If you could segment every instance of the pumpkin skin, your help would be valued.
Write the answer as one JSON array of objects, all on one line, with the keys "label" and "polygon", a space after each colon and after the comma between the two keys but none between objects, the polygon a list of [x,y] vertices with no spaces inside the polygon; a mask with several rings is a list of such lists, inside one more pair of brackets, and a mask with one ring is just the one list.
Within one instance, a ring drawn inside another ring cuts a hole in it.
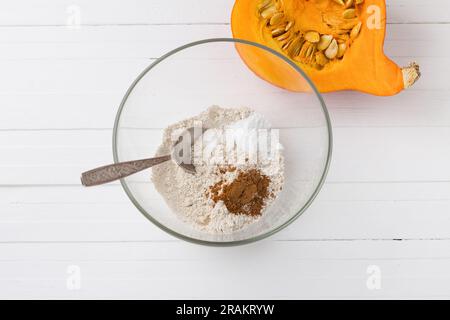
[{"label": "pumpkin skin", "polygon": [[[362,23],[361,31],[358,36],[347,49],[343,57],[320,70],[297,61],[292,60],[308,75],[320,92],[324,93],[345,90],[355,90],[379,96],[390,96],[398,93],[415,83],[420,76],[418,65],[414,63],[402,69],[386,56],[383,49],[386,29],[386,7],[385,0],[366,0],[356,7],[359,13],[358,17]],[[292,91],[301,92],[307,91],[309,86],[302,81],[296,80],[298,76],[287,68],[280,59],[271,58],[268,54],[261,56],[261,50],[247,46],[236,46],[240,56],[250,69],[263,79],[275,85]],[[231,25],[233,37],[251,41],[265,45],[287,56],[275,38],[262,36],[261,28],[261,19],[258,13],[258,6],[262,0],[236,0],[232,14]],[[324,29],[323,22],[317,17],[320,13],[313,8],[315,1],[334,1],[332,0],[282,0],[287,12],[296,19],[302,18],[299,6],[304,10],[308,10],[307,22],[305,23],[309,29],[319,31]],[[369,28],[369,22],[374,20],[374,6],[379,9],[379,28]]]}]

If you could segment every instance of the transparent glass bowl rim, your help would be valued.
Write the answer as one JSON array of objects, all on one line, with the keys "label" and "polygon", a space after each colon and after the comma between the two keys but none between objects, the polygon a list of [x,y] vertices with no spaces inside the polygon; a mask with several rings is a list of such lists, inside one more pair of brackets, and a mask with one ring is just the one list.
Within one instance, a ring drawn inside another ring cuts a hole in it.
[{"label": "transparent glass bowl rim", "polygon": [[228,38],[211,38],[192,42],[179,47],[169,52],[157,59],[141,72],[141,73],[131,85],[123,98],[116,115],[113,131],[113,156],[115,164],[119,162],[118,151],[118,137],[120,118],[128,99],[138,82],[151,70],[166,59],[183,50],[200,45],[219,42],[226,43],[242,44],[256,47],[271,53],[283,60],[295,69],[308,83],[319,100],[324,116],[326,120],[328,136],[328,149],[326,163],[319,182],[313,193],[305,204],[296,214],[279,226],[264,233],[245,239],[241,240],[225,241],[227,242],[201,240],[184,235],[177,232],[164,225],[154,218],[144,209],[134,197],[131,191],[128,187],[124,178],[120,180],[122,186],[128,197],[135,206],[144,216],[158,227],[169,234],[179,239],[189,242],[203,245],[224,247],[227,246],[234,246],[248,244],[264,239],[280,231],[292,223],[308,209],[320,191],[324,183],[330,167],[333,145],[333,136],[330,116],[324,101],[321,95],[312,81],[295,63],[280,53],[268,47],[248,40]]}]

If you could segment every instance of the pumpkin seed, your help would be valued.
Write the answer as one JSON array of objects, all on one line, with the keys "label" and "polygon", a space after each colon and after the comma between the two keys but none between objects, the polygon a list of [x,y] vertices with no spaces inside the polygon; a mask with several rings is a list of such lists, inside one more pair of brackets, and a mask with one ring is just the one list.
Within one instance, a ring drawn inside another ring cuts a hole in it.
[{"label": "pumpkin seed", "polygon": [[349,8],[353,6],[354,1],[352,0],[347,0],[345,3],[345,8]]},{"label": "pumpkin seed", "polygon": [[277,37],[276,40],[281,41],[285,40],[290,37],[290,33],[289,32],[285,32],[285,33]]},{"label": "pumpkin seed", "polygon": [[328,59],[323,52],[319,51],[320,52],[317,52],[315,57],[316,59],[317,64],[320,64],[318,65],[322,66],[326,65],[329,61]]},{"label": "pumpkin seed", "polygon": [[292,43],[294,41],[291,39],[287,41],[287,42],[282,45],[282,49],[286,51]]},{"label": "pumpkin seed", "polygon": [[320,39],[320,40],[317,45],[317,49],[322,51],[328,48],[328,47],[333,39],[333,36],[331,35],[322,35]]},{"label": "pumpkin seed", "polygon": [[294,24],[294,23],[295,22],[292,21],[288,22],[288,23],[285,28],[286,31],[289,31],[292,27]]},{"label": "pumpkin seed", "polygon": [[280,24],[283,20],[284,18],[284,14],[280,12],[279,12],[275,14],[270,18],[270,25],[273,26]]},{"label": "pumpkin seed", "polygon": [[312,43],[318,43],[320,40],[320,34],[318,32],[314,31],[310,31],[306,33],[304,37],[305,37],[306,40]]},{"label": "pumpkin seed", "polygon": [[325,55],[328,59],[332,60],[333,59],[337,56],[338,50],[338,45],[336,40],[334,39],[333,39],[329,46],[325,51]]},{"label": "pumpkin seed", "polygon": [[272,4],[272,0],[263,0],[258,6],[259,13],[260,13],[266,9]]},{"label": "pumpkin seed", "polygon": [[338,58],[342,58],[344,55],[346,51],[347,47],[346,43],[342,43],[338,44],[338,51],[337,56]]},{"label": "pumpkin seed", "polygon": [[342,0],[335,0],[333,1],[343,6],[345,5],[344,1]]},{"label": "pumpkin seed", "polygon": [[282,28],[277,28],[273,30],[272,30],[271,34],[272,32],[272,37],[276,38],[277,37],[285,33],[286,32],[284,27]]},{"label": "pumpkin seed", "polygon": [[362,22],[360,22],[351,30],[350,34],[350,38],[353,40],[356,39],[360,32],[362,26]]},{"label": "pumpkin seed", "polygon": [[278,12],[274,5],[267,7],[266,9],[261,12],[261,17],[265,19],[270,18],[275,14]]},{"label": "pumpkin seed", "polygon": [[351,19],[356,17],[356,10],[353,8],[348,9],[344,10],[343,14],[343,18],[346,19]]}]

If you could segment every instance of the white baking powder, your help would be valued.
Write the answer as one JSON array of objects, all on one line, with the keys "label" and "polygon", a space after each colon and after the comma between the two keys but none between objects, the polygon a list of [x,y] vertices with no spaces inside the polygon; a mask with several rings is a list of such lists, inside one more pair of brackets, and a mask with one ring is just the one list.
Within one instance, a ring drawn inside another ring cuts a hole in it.
[{"label": "white baking powder", "polygon": [[[266,199],[265,209],[272,203],[281,189],[284,181],[284,162],[281,146],[270,128],[270,124],[264,117],[248,108],[228,109],[213,106],[198,116],[184,120],[168,127],[164,132],[163,142],[157,152],[157,156],[171,153],[173,145],[177,138],[181,134],[188,128],[200,126],[204,128],[209,128],[195,143],[193,147],[193,160],[196,167],[195,175],[186,172],[173,161],[167,162],[153,168],[152,173],[152,180],[157,190],[162,194],[168,205],[182,220],[198,229],[211,233],[230,233],[236,231],[261,218],[230,213],[222,201],[216,203],[208,197],[209,188],[220,181],[231,183],[241,171],[257,168],[271,180],[269,190],[273,197]],[[239,169],[232,172],[223,172],[220,168],[228,165]],[[271,142],[267,144],[268,136]]]}]

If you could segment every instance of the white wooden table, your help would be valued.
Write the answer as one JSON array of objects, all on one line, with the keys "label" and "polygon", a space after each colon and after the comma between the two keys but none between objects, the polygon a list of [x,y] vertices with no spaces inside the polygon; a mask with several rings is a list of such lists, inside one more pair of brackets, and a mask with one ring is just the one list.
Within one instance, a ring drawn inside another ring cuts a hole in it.
[{"label": "white wooden table", "polygon": [[137,74],[155,58],[181,44],[204,38],[230,36],[229,18],[233,0],[37,0],[3,0],[0,9],[0,298],[450,298],[450,44],[446,39],[450,31],[450,2],[446,0],[388,0],[389,21],[386,50],[400,65],[416,59],[422,67],[423,77],[414,88],[395,97],[381,98],[354,93],[338,93],[325,95],[334,124],[335,152],[327,183],[310,210],[292,225],[272,238],[252,245],[232,248],[209,248],[181,242],[164,233],[145,219],[131,204],[118,184],[84,190],[79,184],[79,173],[85,169],[111,161],[111,129],[117,108],[124,93]]}]

